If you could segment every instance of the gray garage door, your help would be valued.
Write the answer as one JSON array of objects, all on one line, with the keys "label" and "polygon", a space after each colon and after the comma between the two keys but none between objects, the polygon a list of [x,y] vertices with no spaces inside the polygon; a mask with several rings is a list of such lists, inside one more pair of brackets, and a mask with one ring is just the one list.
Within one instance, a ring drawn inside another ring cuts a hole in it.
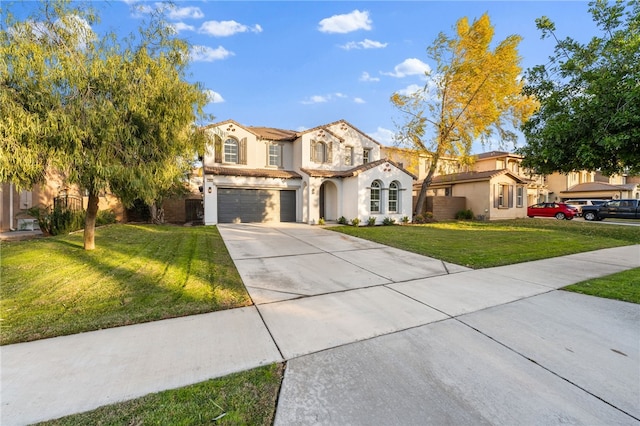
[{"label": "gray garage door", "polygon": [[296,213],[295,190],[269,190],[247,189],[223,189],[218,189],[218,222],[223,223],[230,223],[238,220],[243,223],[250,222],[295,222],[296,218]]}]

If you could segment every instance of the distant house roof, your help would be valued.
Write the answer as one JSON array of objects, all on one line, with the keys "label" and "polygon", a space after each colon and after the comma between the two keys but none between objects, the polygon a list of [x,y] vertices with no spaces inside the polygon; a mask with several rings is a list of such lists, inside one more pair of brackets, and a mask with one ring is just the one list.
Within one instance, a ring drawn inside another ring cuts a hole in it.
[{"label": "distant house roof", "polygon": [[234,167],[204,166],[204,174],[207,175],[232,176],[257,177],[272,178],[297,179],[302,178],[297,172],[278,169],[253,169]]},{"label": "distant house roof", "polygon": [[302,168],[301,171],[312,177],[338,178],[353,177],[373,168],[377,167],[382,164],[388,163],[401,170],[412,177],[415,181],[416,176],[406,170],[393,161],[386,159],[382,159],[355,167],[351,169],[342,171],[331,170],[315,169]]},{"label": "distant house roof", "polygon": [[624,191],[631,191],[638,185],[634,184],[615,185],[599,182],[589,182],[575,185],[567,190],[559,192],[562,193],[591,192],[602,192],[611,191],[615,192]]},{"label": "distant house roof", "polygon": [[475,172],[476,171],[457,173],[453,174],[441,175],[434,177],[431,183],[431,186],[441,186],[482,181],[487,181],[495,177],[502,175],[506,175],[512,178],[518,183],[528,183],[528,181],[519,176],[518,176],[506,169],[501,169],[499,170],[495,170]]},{"label": "distant house roof", "polygon": [[490,158],[499,157],[509,156],[517,158],[521,158],[523,157],[518,154],[517,154],[501,151],[489,151],[491,152],[487,152],[476,155],[476,159],[486,159]]}]

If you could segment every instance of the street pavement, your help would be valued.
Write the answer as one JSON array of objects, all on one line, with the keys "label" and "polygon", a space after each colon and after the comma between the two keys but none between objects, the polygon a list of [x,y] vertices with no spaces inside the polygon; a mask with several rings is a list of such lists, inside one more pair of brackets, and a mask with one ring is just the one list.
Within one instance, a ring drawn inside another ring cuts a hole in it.
[{"label": "street pavement", "polygon": [[559,291],[564,285],[640,266],[640,245],[610,249],[476,271],[312,226],[300,224],[242,224],[218,226],[222,237],[253,300],[254,306],[0,347],[0,424],[21,425],[93,409],[99,406],[193,383],[276,362],[288,362],[275,417],[275,425],[329,424],[336,425],[583,424],[587,425],[640,424],[640,305]]}]

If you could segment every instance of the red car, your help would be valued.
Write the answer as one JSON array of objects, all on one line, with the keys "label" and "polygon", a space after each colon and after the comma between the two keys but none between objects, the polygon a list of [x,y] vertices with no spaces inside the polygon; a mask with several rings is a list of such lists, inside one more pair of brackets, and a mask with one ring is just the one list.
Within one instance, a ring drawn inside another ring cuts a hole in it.
[{"label": "red car", "polygon": [[527,208],[527,217],[554,217],[559,220],[564,220],[562,219],[570,220],[579,214],[578,208],[562,203],[547,202],[533,205]]}]

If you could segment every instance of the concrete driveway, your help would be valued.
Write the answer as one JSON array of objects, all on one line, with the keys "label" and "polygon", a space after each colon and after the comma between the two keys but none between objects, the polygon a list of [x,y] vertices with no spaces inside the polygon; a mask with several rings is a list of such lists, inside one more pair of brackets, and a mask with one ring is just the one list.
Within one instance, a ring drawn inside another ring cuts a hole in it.
[{"label": "concrete driveway", "polygon": [[434,424],[640,424],[640,306],[556,290],[568,284],[640,266],[640,246],[619,248],[476,271],[318,228],[296,224],[273,225],[219,225],[219,229],[243,279],[287,366],[275,420],[276,425],[304,424],[401,425]]}]

